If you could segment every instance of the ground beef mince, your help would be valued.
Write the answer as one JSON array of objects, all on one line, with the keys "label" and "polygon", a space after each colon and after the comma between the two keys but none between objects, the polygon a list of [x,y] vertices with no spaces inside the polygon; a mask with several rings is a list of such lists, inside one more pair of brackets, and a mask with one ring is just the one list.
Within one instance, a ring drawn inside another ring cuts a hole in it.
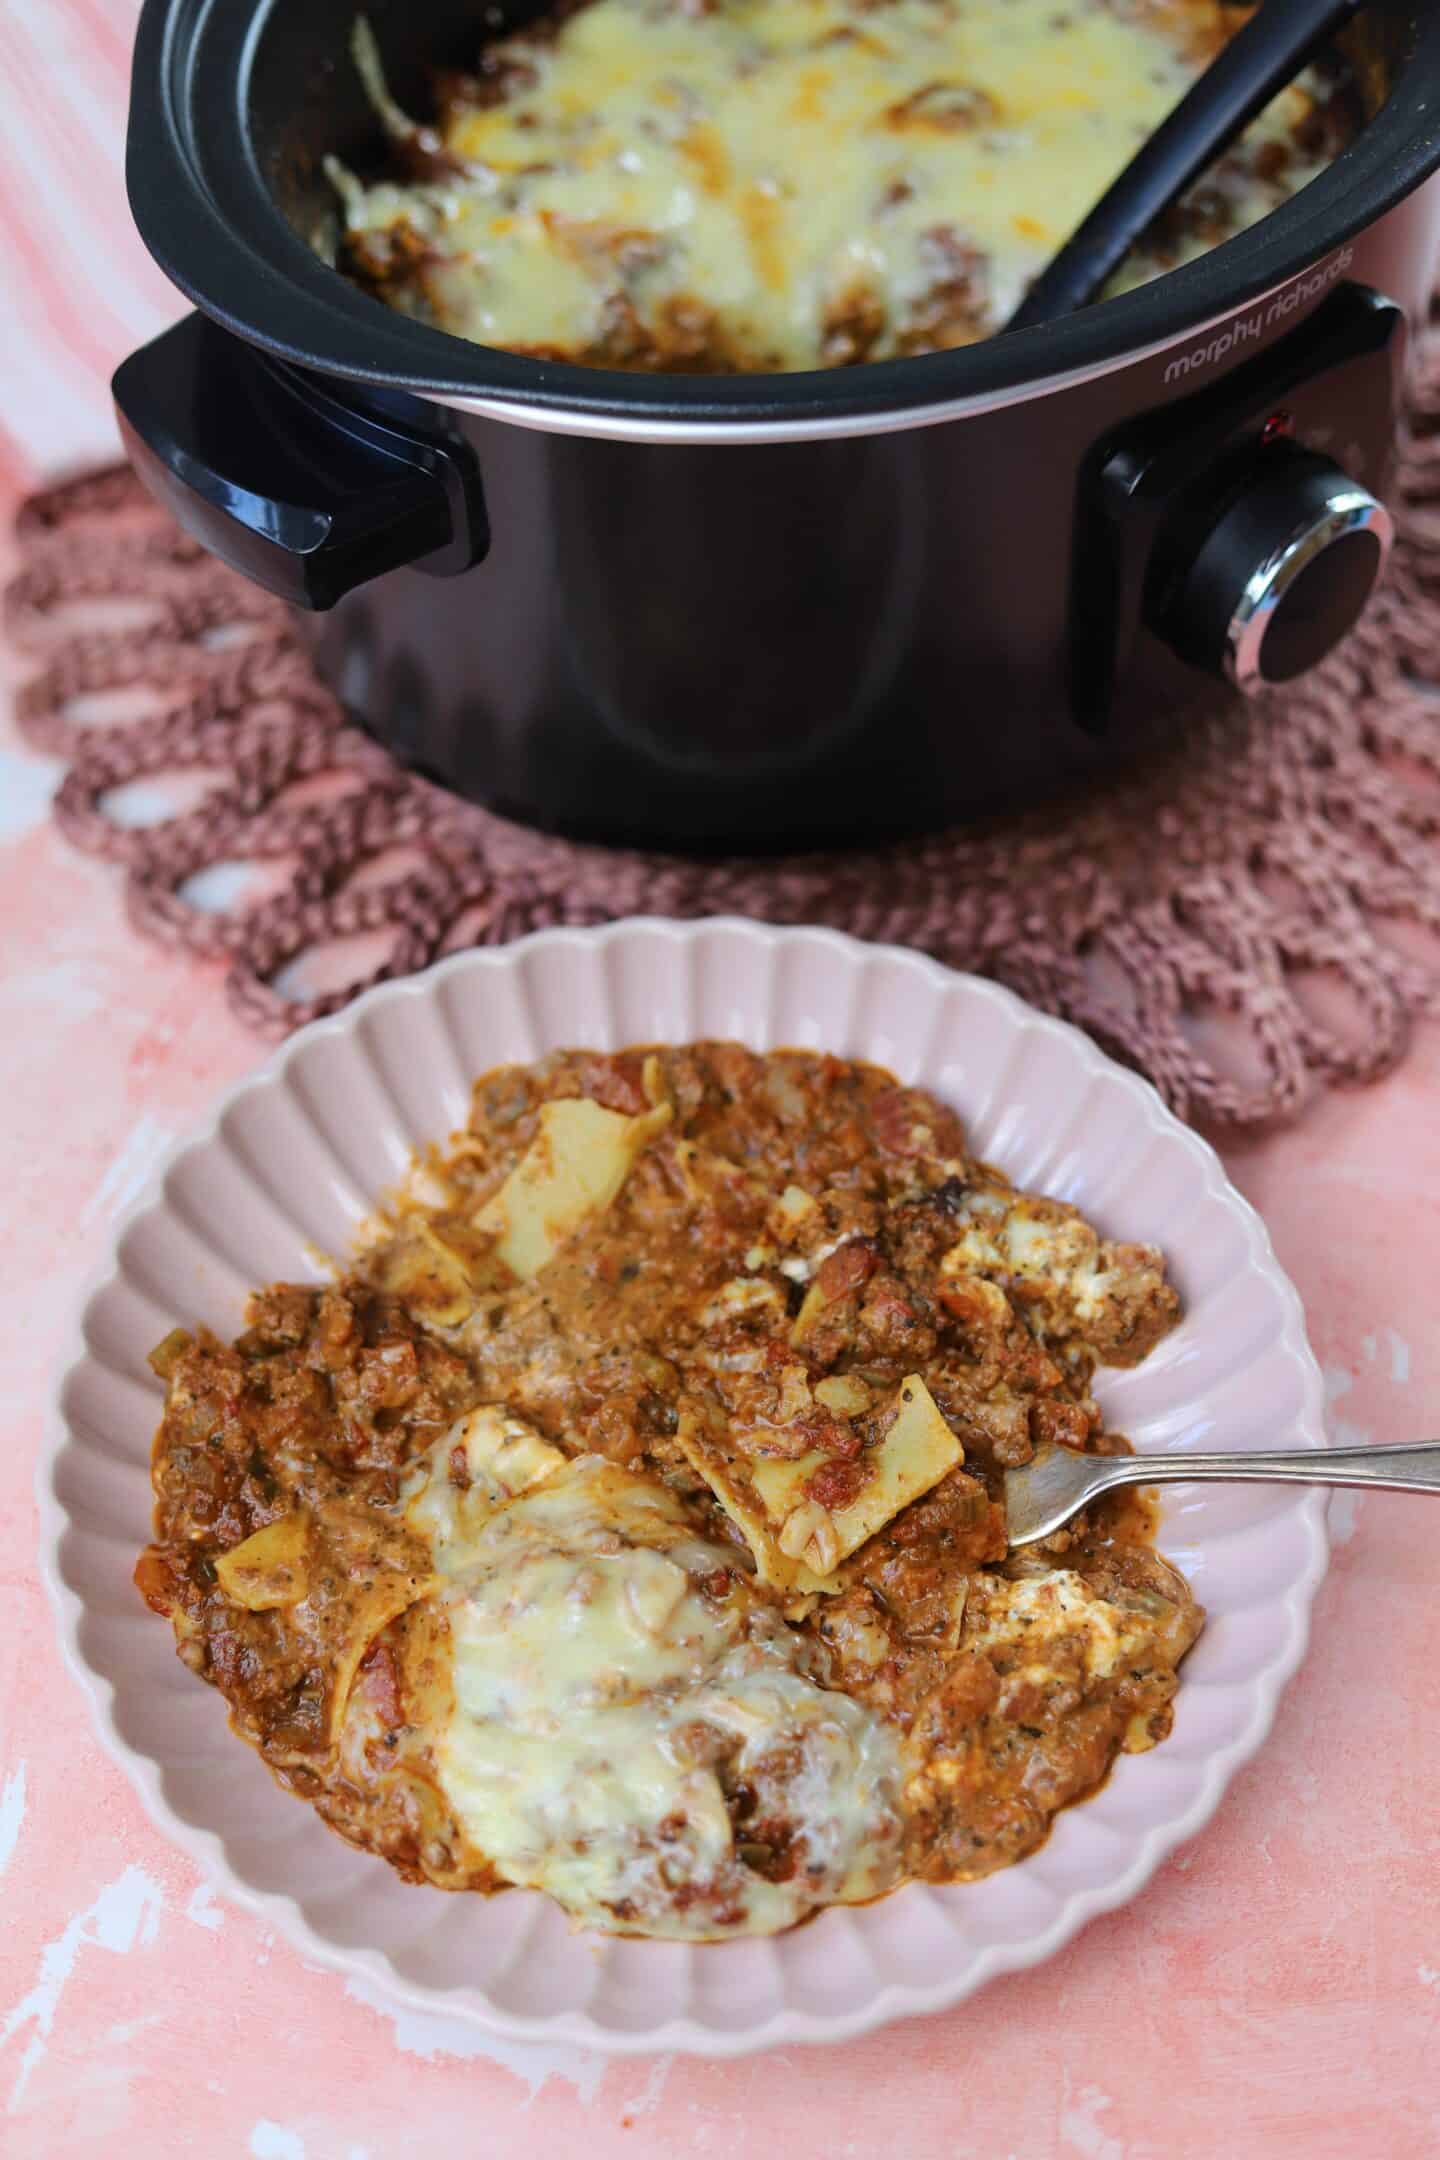
[{"label": "ground beef mince", "polygon": [[[1115,1452],[1090,1386],[1097,1364],[1138,1361],[1180,1315],[1157,1251],[1107,1240],[1072,1208],[1021,1192],[972,1154],[955,1111],[875,1067],[822,1054],[704,1043],[565,1053],[481,1077],[465,1131],[417,1162],[371,1240],[332,1287],[259,1290],[236,1343],[176,1332],[154,1354],[168,1394],[155,1449],[156,1531],[136,1574],[147,1603],[172,1620],[181,1658],[225,1696],[236,1729],[339,1831],[420,1881],[488,1891],[506,1880],[454,1798],[452,1657],[464,1584],[506,1510],[576,1464],[587,1490],[664,1510],[663,1550],[684,1550],[718,1672],[785,1661],[795,1702],[816,1687],[850,1699],[854,1758],[890,1807],[904,1874],[939,1882],[977,1877],[1034,1849],[1057,1810],[1095,1788],[1120,1750],[1147,1750],[1168,1732],[1178,1667],[1202,1620],[1184,1581],[1154,1552],[1148,1510],[1131,1496],[1100,1504],[1041,1548],[1012,1555],[1005,1536],[1004,1471],[1050,1445]],[[716,1927],[780,1924],[862,1876],[816,1857],[785,1780],[814,1774],[815,1727],[803,1723],[749,1763],[710,1693],[685,1727],[684,1747],[729,1817],[733,1866],[764,1891],[686,1887]],[[655,1909],[628,1893],[612,1923],[650,1932]],[[692,1830],[668,1817],[656,1849],[679,1852]],[[654,1555],[635,1561],[637,1585],[662,1583]],[[484,1788],[483,1746],[469,1757],[470,1791]]]}]

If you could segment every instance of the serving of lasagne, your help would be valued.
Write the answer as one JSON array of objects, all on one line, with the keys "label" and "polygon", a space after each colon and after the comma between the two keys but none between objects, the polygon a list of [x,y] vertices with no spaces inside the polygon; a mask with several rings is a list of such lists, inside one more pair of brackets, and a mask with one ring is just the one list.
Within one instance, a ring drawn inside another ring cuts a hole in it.
[{"label": "serving of lasagne", "polygon": [[[466,338],[536,357],[625,369],[716,372],[813,370],[972,344],[1003,326],[1038,272],[1251,9],[1219,0],[564,0],[525,27],[478,45],[474,73],[438,76],[435,121],[420,125],[388,96],[378,47],[362,17],[353,50],[390,144],[389,168],[360,178],[333,159],[328,169],[341,205],[338,264],[387,303]],[[1350,132],[1349,102],[1330,75],[1311,68],[1271,104],[1241,139],[1147,236],[1116,282],[1144,281],[1255,223],[1316,176]]]},{"label": "serving of lasagne", "polygon": [[1120,1751],[1146,1751],[1168,1733],[1178,1667],[1203,1617],[1183,1580],[1154,1549],[1145,1505],[1116,1495],[1037,1548],[1009,1550],[1003,1473],[1044,1447],[1116,1451],[1090,1390],[1097,1364],[1136,1364],[1179,1318],[1158,1252],[1105,1240],[1069,1206],[1022,1193],[970,1153],[954,1112],[875,1067],[818,1054],[702,1043],[603,1055],[572,1051],[481,1077],[466,1129],[418,1164],[331,1285],[258,1290],[236,1343],[176,1331],[153,1354],[167,1397],[154,1451],[155,1535],[136,1568],[137,1585],[282,1785],[410,1880],[455,1890],[541,1889],[584,1925],[611,1932],[704,1939],[784,1929],[825,1905],[870,1899],[908,1879],[965,1882],[1018,1860],[1041,1843],[1057,1810],[1097,1788]]}]

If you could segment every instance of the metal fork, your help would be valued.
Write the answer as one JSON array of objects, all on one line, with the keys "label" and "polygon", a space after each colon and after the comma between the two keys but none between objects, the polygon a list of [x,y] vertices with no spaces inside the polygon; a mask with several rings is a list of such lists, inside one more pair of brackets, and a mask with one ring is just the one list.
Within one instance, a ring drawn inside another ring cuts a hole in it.
[{"label": "metal fork", "polygon": [[1181,1482],[1292,1482],[1440,1493],[1440,1440],[1418,1444],[1230,1454],[1096,1456],[1057,1445],[1040,1451],[1029,1465],[1005,1472],[1005,1492],[1010,1546],[1028,1545],[1060,1529],[1074,1514],[1101,1495],[1119,1488]]}]

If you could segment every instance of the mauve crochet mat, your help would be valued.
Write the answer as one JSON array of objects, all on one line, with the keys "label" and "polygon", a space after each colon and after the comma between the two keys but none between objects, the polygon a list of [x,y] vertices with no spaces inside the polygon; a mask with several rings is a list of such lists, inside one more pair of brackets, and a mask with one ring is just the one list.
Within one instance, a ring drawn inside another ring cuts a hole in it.
[{"label": "mauve crochet mat", "polygon": [[1182,1117],[1244,1127],[1294,1113],[1320,1085],[1377,1078],[1403,1054],[1412,1020],[1440,1002],[1440,331],[1431,329],[1419,352],[1395,495],[1400,537],[1388,582],[1360,629],[1324,668],[1289,692],[1199,724],[1161,761],[1062,805],[876,853],[701,862],[563,843],[459,802],[405,771],[350,724],[314,672],[283,607],[200,552],[119,468],[33,496],[18,517],[22,566],[6,595],[9,637],[36,669],[16,700],[23,736],[68,763],[53,809],[71,843],[120,867],[131,921],[146,935],[228,964],[228,994],[245,1021],[274,1036],[342,1005],[361,990],[468,944],[502,942],[541,925],[734,912],[779,923],[818,922],[922,948],[954,966],[991,976],[1074,1023],[1149,1076]]}]

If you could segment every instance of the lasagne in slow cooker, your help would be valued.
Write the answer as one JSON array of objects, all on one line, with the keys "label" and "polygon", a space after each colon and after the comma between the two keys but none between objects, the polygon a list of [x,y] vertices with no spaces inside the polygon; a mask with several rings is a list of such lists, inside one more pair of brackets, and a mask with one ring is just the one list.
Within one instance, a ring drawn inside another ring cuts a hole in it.
[{"label": "lasagne in slow cooker", "polygon": [[[579,0],[482,47],[473,73],[439,76],[435,125],[418,125],[389,98],[369,26],[357,22],[354,52],[392,145],[391,170],[363,182],[334,159],[328,166],[341,203],[339,265],[384,301],[463,337],[535,357],[626,369],[714,372],[809,370],[962,347],[1001,329],[1040,270],[1250,10],[1221,0]],[[1351,129],[1350,102],[1337,78],[1313,67],[1284,91],[1132,255],[1116,286],[1139,284],[1254,223],[1308,183],[1342,147]]]}]

